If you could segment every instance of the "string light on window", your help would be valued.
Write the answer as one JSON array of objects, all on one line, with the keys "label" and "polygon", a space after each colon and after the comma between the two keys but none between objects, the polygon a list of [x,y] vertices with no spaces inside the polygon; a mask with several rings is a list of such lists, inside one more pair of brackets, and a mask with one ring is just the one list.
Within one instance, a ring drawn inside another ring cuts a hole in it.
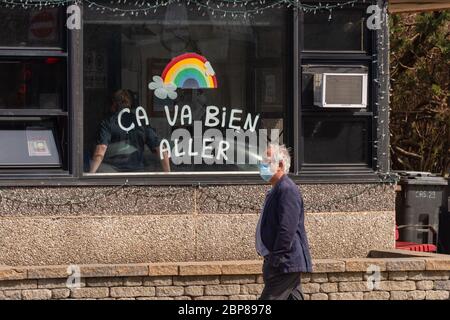
[{"label": "string light on window", "polygon": [[152,1],[138,0],[134,1],[124,0],[98,1],[83,0],[0,0],[0,5],[11,8],[39,8],[61,6],[72,4],[79,4],[86,3],[88,8],[104,13],[108,12],[123,16],[128,15],[137,16],[141,13],[147,15],[151,13],[156,13],[157,9],[166,7],[173,4],[181,5],[186,3],[190,8],[196,7],[199,11],[203,10],[210,13],[214,17],[222,18],[231,17],[235,18],[242,17],[246,18],[250,16],[261,14],[270,9],[287,7],[307,13],[322,11],[329,12],[329,19],[331,19],[333,10],[339,8],[343,8],[347,6],[353,6],[357,3],[365,3],[367,0],[352,0],[341,2],[312,4],[308,3],[303,3],[299,0],[219,0],[215,1],[211,0],[160,0]]}]

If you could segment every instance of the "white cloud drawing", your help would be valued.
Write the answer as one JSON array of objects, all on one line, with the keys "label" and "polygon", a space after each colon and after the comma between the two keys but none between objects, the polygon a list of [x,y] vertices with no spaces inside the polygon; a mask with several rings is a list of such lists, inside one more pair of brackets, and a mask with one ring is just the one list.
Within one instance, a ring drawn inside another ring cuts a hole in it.
[{"label": "white cloud drawing", "polygon": [[148,87],[149,87],[150,90],[154,90],[155,92],[154,93],[156,97],[163,100],[168,98],[172,100],[176,99],[178,95],[176,91],[177,87],[177,86],[171,83],[165,84],[163,80],[160,76],[153,76],[153,81],[149,83]]}]

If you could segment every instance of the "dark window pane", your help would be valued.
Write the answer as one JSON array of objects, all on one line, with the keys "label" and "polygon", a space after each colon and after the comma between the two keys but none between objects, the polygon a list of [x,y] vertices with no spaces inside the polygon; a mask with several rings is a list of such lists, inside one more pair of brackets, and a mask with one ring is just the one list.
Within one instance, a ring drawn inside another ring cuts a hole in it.
[{"label": "dark window pane", "polygon": [[302,107],[312,107],[314,104],[314,73],[304,72],[302,72],[302,91],[301,100]]},{"label": "dark window pane", "polygon": [[[312,108],[314,104],[314,98],[315,92],[314,79],[316,75],[320,75],[327,74],[326,99],[324,100],[331,104],[342,104],[346,105],[351,104],[361,104],[364,87],[364,83],[362,82],[360,77],[355,77],[354,74],[368,74],[368,67],[363,65],[359,66],[353,66],[339,65],[304,65],[301,70],[302,82],[301,100],[302,108]],[[321,86],[316,84],[316,91],[319,90],[316,94],[321,95]],[[318,106],[315,106],[317,110],[322,109]],[[354,76],[345,76],[345,74],[351,74]],[[330,74],[339,74],[339,76],[332,75]],[[323,81],[323,77],[319,79]]]},{"label": "dark window pane", "polygon": [[[249,158],[255,159],[257,154],[250,149],[249,139],[236,142],[232,162],[212,163],[192,156],[190,163],[174,153],[176,132],[182,131],[194,139],[200,137],[200,145],[194,143],[192,149],[178,151],[202,154],[203,142],[211,138],[206,135],[208,128],[216,131],[215,141],[227,141],[226,129],[230,128],[231,110],[238,110],[233,126],[244,127],[248,114],[252,123],[257,123],[256,129],[268,129],[282,139],[283,135],[283,118],[287,95],[285,82],[287,54],[287,11],[282,9],[269,10],[250,19],[218,18],[210,13],[199,11],[183,2],[162,9],[145,17],[119,17],[86,8],[84,19],[84,120],[85,158],[92,159],[93,152],[103,145],[107,146],[104,159],[97,173],[138,172],[158,172],[162,170],[158,153],[153,152],[164,138],[169,141],[172,152],[171,170],[180,172],[191,171],[257,171],[256,163],[249,164]],[[208,106],[217,106],[220,123],[210,127],[205,125]],[[112,102],[111,96],[120,89],[126,90],[133,97],[121,105]],[[149,125],[139,125],[135,115],[143,113],[140,105],[149,117]],[[192,122],[180,120],[183,106],[189,106]],[[171,124],[165,113],[165,106],[169,107],[171,119],[178,112],[177,120]],[[237,159],[237,153],[246,155],[245,164]],[[131,110],[119,119],[119,113],[124,110],[123,105]],[[207,61],[213,70],[202,70]],[[134,126],[127,134],[120,125],[127,127]],[[211,73],[215,79],[210,83]],[[216,146],[213,155],[218,155]],[[258,138],[258,147],[262,141]],[[180,138],[180,142],[189,140]]]},{"label": "dark window pane", "polygon": [[304,46],[304,50],[310,50],[349,51],[366,51],[365,44],[364,10],[346,10],[342,9],[333,11],[331,20],[329,20],[330,14],[327,12],[321,12],[304,14],[304,24],[303,28]]},{"label": "dark window pane", "polygon": [[32,9],[21,9],[20,7],[10,8],[0,7],[0,47],[61,47],[62,29],[64,27],[61,22],[60,8],[44,8],[40,10]]},{"label": "dark window pane", "polygon": [[337,119],[324,119],[323,115],[322,117],[305,117],[303,130],[305,147],[304,152],[305,163],[310,164],[365,164],[369,162],[368,149],[368,143],[370,135],[368,120],[364,119],[357,120]]},{"label": "dark window pane", "polygon": [[56,123],[52,120],[48,118],[12,118],[2,117],[0,120],[0,150],[7,150],[7,152],[0,152],[0,167],[61,167],[61,160],[57,145],[56,128]]},{"label": "dark window pane", "polygon": [[3,58],[0,62],[0,109],[24,109],[28,108],[35,109],[63,109],[63,96],[65,85],[65,62],[63,59],[50,57],[50,58],[11,59]]}]

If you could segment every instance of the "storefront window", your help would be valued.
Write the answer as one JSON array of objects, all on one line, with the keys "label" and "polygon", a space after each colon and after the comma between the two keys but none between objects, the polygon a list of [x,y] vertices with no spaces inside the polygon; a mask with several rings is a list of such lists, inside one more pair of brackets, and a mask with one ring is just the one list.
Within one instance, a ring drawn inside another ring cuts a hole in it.
[{"label": "storefront window", "polygon": [[288,73],[287,10],[273,9],[248,19],[219,18],[194,10],[186,4],[169,6],[148,17],[118,17],[90,10],[84,12],[84,132],[85,171],[92,173],[160,172],[169,170],[165,156],[170,156],[169,164],[171,172],[230,171],[255,171],[260,148],[269,140],[283,142],[284,115],[286,106]]},{"label": "storefront window", "polygon": [[[196,2],[182,1],[150,10],[136,10],[142,3],[99,1],[94,5],[81,4],[81,29],[66,27],[66,6],[34,8],[0,7],[0,149],[9,151],[0,155],[0,176],[8,179],[17,175],[44,176],[70,176],[78,183],[79,178],[93,183],[103,174],[112,183],[123,183],[123,177],[141,182],[143,173],[153,174],[149,183],[169,183],[191,177],[186,183],[215,180],[228,182],[244,178],[257,182],[258,162],[268,142],[288,144],[292,152],[291,174],[312,177],[329,173],[372,172],[377,165],[379,121],[377,117],[380,95],[376,56],[381,49],[374,40],[375,32],[364,25],[368,15],[364,4],[333,9],[314,12],[293,11],[289,6],[280,6],[243,16],[199,8]],[[242,3],[236,11],[246,6],[251,11],[252,4]],[[164,173],[177,173],[169,179]]]},{"label": "storefront window", "polygon": [[322,166],[361,165],[371,166],[370,146],[371,134],[371,106],[368,102],[368,85],[369,67],[365,65],[348,65],[341,63],[326,65],[305,63],[301,68],[302,76],[302,88],[301,92],[304,148],[304,164]]},{"label": "storefront window", "polygon": [[62,47],[62,35],[61,12],[60,8],[23,9],[17,7],[11,8],[2,7],[0,9],[0,47],[18,47],[22,48],[31,47]]}]

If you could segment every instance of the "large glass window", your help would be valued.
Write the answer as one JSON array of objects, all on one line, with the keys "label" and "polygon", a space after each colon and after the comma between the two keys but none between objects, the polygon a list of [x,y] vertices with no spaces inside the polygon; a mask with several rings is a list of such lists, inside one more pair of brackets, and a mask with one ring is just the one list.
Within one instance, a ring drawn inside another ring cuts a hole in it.
[{"label": "large glass window", "polygon": [[[246,19],[220,18],[200,12],[186,3],[171,5],[148,17],[122,17],[85,9],[84,26],[84,135],[85,171],[92,173],[157,172],[169,171],[176,172],[221,171],[255,171],[259,150],[268,140],[278,139],[283,142],[284,117],[288,95],[286,82],[291,74],[287,67],[289,56],[287,37],[287,10],[279,9],[267,10],[261,15]],[[170,156],[168,163],[165,156]]]}]

